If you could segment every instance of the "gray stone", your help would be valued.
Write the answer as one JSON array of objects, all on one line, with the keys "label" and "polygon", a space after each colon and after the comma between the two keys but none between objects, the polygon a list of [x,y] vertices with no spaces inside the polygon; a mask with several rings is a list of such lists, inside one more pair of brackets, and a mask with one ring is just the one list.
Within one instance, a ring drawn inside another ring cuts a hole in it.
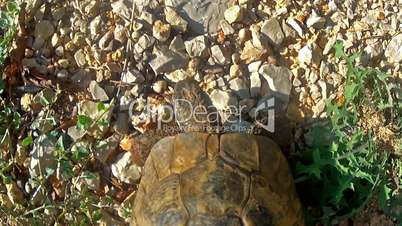
[{"label": "gray stone", "polygon": [[219,24],[224,18],[224,13],[228,6],[231,0],[166,0],[164,5],[174,8],[188,23],[188,27],[190,32],[194,34],[200,34],[209,33],[213,34],[218,32],[220,28]]},{"label": "gray stone", "polygon": [[319,65],[322,55],[320,51],[318,46],[314,43],[310,44],[306,44],[302,49],[301,48],[298,54],[298,58],[299,62],[308,65],[312,64]]},{"label": "gray stone", "polygon": [[170,24],[166,24],[159,20],[158,20],[154,23],[153,28],[153,37],[154,37],[161,42],[164,42],[168,40],[170,36],[171,32],[171,28]]},{"label": "gray stone", "polygon": [[167,83],[167,82],[163,80],[159,80],[157,81],[156,81],[152,87],[155,92],[159,94],[163,94],[167,89],[168,84]]},{"label": "gray stone", "polygon": [[291,82],[292,73],[291,72],[288,68],[283,67],[279,67],[271,64],[265,64],[260,68],[259,72],[265,79],[268,83],[270,89],[275,92],[275,96],[279,97],[287,103],[291,90],[292,87]]},{"label": "gray stone", "polygon": [[35,29],[35,38],[41,38],[46,41],[46,40],[54,34],[55,29],[51,21],[45,20],[41,20],[36,24]]},{"label": "gray stone", "polygon": [[33,144],[33,148],[30,154],[31,156],[30,166],[29,167],[30,175],[35,177],[46,174],[46,168],[56,169],[57,161],[55,157],[55,149],[56,141],[52,136],[42,135],[35,139]]},{"label": "gray stone", "polygon": [[241,100],[250,98],[250,90],[246,80],[243,78],[238,77],[238,78],[233,79],[230,81],[229,82],[229,86],[231,90],[233,90],[236,95],[240,97]]},{"label": "gray stone", "polygon": [[112,3],[111,4],[113,12],[118,15],[128,20],[130,19],[131,15],[131,10],[128,10],[132,7],[132,3],[126,0],[119,0]]},{"label": "gray stone", "polygon": [[95,145],[95,155],[96,159],[97,159],[104,164],[106,164],[108,160],[117,148],[120,142],[121,138],[122,137],[118,134],[115,134],[102,141],[97,141]]},{"label": "gray stone", "polygon": [[174,37],[171,42],[169,46],[169,50],[170,49],[176,52],[180,52],[184,53],[186,51],[183,39],[182,39],[181,35],[178,35]]},{"label": "gray stone", "polygon": [[282,30],[281,25],[277,19],[273,18],[264,22],[263,26],[262,24],[261,32],[266,35],[267,35],[271,43],[275,45],[276,46],[280,46],[282,43],[285,37],[285,36]]},{"label": "gray stone", "polygon": [[139,71],[135,69],[131,69],[126,72],[123,73],[122,78],[122,82],[130,84],[137,83],[143,83],[145,80],[145,78],[143,74]]},{"label": "gray stone", "polygon": [[179,69],[186,67],[188,60],[187,58],[180,54],[168,49],[169,48],[163,47],[161,49],[157,49],[155,53],[156,57],[152,60],[151,59],[150,65],[156,74],[168,73],[176,70]]},{"label": "gray stone", "polygon": [[402,34],[400,34],[392,38],[386,49],[385,54],[385,55],[389,60],[392,63],[398,63],[402,61]]},{"label": "gray stone", "polygon": [[210,95],[211,100],[216,109],[220,111],[226,110],[229,106],[237,106],[238,102],[237,98],[232,94],[232,93],[216,89],[215,91],[214,89]]},{"label": "gray stone", "polygon": [[152,37],[146,34],[145,34],[141,36],[138,41],[134,46],[135,50],[139,53],[141,53],[143,52],[152,46],[155,42],[155,38]]},{"label": "gray stone", "polygon": [[221,28],[224,34],[226,35],[230,35],[234,34],[235,30],[233,28],[226,20],[222,20],[220,23]]},{"label": "gray stone", "polygon": [[205,36],[204,35],[200,35],[188,41],[186,41],[184,42],[187,53],[191,56],[189,57],[201,57],[205,55],[207,51],[207,40]]},{"label": "gray stone", "polygon": [[89,91],[91,94],[93,99],[96,100],[104,102],[105,101],[109,100],[109,98],[107,94],[103,88],[95,81],[91,81],[89,85]]}]

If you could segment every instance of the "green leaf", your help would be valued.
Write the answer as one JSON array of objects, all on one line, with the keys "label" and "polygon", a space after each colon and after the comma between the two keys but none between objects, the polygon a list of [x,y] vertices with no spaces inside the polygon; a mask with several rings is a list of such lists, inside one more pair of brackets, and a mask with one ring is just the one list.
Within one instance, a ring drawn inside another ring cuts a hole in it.
[{"label": "green leaf", "polygon": [[27,136],[29,137],[24,138],[21,144],[22,146],[26,147],[30,146],[33,142],[33,140],[32,136]]},{"label": "green leaf", "polygon": [[342,41],[338,41],[334,44],[333,48],[335,49],[335,57],[339,59],[340,58],[344,57],[345,53],[344,52],[344,46]]},{"label": "green leaf", "polygon": [[79,115],[77,121],[77,127],[82,130],[88,130],[92,123],[92,119],[90,117],[83,115]]},{"label": "green leaf", "polygon": [[101,112],[103,112],[107,110],[105,104],[103,102],[99,102],[97,105],[97,110]]},{"label": "green leaf", "polygon": [[346,101],[347,102],[349,102],[354,99],[354,98],[357,94],[358,88],[359,87],[358,84],[354,83],[350,84],[345,87],[344,94]]}]

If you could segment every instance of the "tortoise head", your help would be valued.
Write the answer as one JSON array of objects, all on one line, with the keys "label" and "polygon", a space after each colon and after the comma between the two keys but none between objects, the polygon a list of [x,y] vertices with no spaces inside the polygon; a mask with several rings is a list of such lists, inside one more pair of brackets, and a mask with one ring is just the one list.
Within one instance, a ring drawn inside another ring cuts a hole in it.
[{"label": "tortoise head", "polygon": [[209,97],[200,87],[197,81],[191,78],[188,78],[177,83],[174,90],[174,101],[175,117],[178,124],[182,130],[187,132],[191,131],[202,132],[212,132],[214,126],[217,126],[219,123],[219,114],[217,110],[213,105]]}]

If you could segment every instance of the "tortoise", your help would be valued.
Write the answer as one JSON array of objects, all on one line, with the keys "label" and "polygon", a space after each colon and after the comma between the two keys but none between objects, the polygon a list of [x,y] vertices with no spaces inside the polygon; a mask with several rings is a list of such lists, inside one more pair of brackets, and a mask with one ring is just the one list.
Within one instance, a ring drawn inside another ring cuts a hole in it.
[{"label": "tortoise", "polygon": [[[197,130],[184,130],[184,132],[175,136],[170,136],[163,138],[154,145],[145,163],[143,174],[133,205],[133,215],[131,225],[140,226],[233,226],[304,225],[302,209],[288,164],[278,145],[272,140],[266,137],[249,134],[233,133],[222,134]],[[210,103],[206,95],[199,86],[197,82],[191,79],[187,79],[176,84],[174,98],[185,98],[193,103],[204,105]],[[178,119],[189,113],[189,108],[180,104],[176,107]],[[195,121],[190,120],[183,125],[197,125]]]}]

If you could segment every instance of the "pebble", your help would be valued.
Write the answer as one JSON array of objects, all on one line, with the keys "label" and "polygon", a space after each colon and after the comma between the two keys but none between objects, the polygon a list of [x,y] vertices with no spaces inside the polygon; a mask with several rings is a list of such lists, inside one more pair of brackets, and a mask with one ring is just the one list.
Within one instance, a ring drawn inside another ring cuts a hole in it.
[{"label": "pebble", "polygon": [[155,42],[155,38],[150,36],[146,34],[144,34],[139,38],[137,43],[134,45],[134,49],[138,52],[136,53],[142,53],[146,50],[153,46]]},{"label": "pebble", "polygon": [[88,88],[90,93],[91,93],[93,100],[101,101],[104,102],[109,100],[109,98],[107,94],[103,88],[95,81],[91,81]]},{"label": "pebble", "polygon": [[164,80],[160,80],[156,82],[155,82],[153,86],[152,87],[155,92],[159,94],[162,94],[167,90],[168,86],[167,82]]},{"label": "pebble", "polygon": [[141,176],[140,168],[136,165],[133,163],[131,152],[125,152],[121,154],[120,154],[117,159],[111,166],[113,176],[117,178],[121,181],[128,184],[132,184],[137,183]]},{"label": "pebble", "polygon": [[185,67],[187,65],[188,59],[184,57],[184,56],[166,48],[162,47],[161,49],[155,51],[155,53],[156,57],[152,60],[151,60],[149,64],[156,74],[168,73]]},{"label": "pebble", "polygon": [[300,37],[304,37],[304,31],[302,27],[301,26],[298,21],[292,18],[291,18],[287,20],[287,24],[297,32],[297,33]]},{"label": "pebble", "polygon": [[246,28],[243,28],[239,30],[238,36],[241,43],[243,43],[251,38],[251,34],[250,30]]},{"label": "pebble", "polygon": [[128,70],[127,72],[123,73],[122,78],[122,82],[130,84],[137,83],[141,83],[145,82],[145,78],[143,74],[139,71],[135,69],[131,69],[133,70]]},{"label": "pebble", "polygon": [[224,64],[228,63],[228,58],[226,57],[224,52],[221,46],[217,45],[215,45],[211,47],[211,57],[213,58],[214,62],[221,65],[226,65]]},{"label": "pebble", "polygon": [[108,48],[110,43],[113,39],[113,31],[107,31],[102,37],[99,41],[98,45],[100,49],[105,50]]},{"label": "pebble", "polygon": [[313,27],[319,29],[325,28],[324,27],[326,23],[326,19],[323,17],[319,16],[316,10],[312,10],[312,12],[309,18],[307,19],[306,24],[308,28]]},{"label": "pebble", "polygon": [[234,93],[238,96],[240,100],[242,100],[250,98],[250,89],[248,84],[246,80],[243,78],[238,77],[229,81],[229,85],[230,89],[234,91]]},{"label": "pebble", "polygon": [[177,70],[170,73],[166,73],[165,76],[169,81],[176,83],[185,79],[189,77],[189,75],[186,71],[179,69],[181,70]]},{"label": "pebble", "polygon": [[241,60],[245,61],[246,64],[248,64],[252,62],[257,61],[261,59],[262,55],[266,53],[267,49],[261,49],[254,47],[251,41],[246,41],[243,49],[240,56]]},{"label": "pebble", "polygon": [[158,20],[154,23],[153,30],[153,37],[154,37],[161,42],[164,42],[168,40],[170,36],[171,32],[171,28],[169,24],[166,24],[159,20]]},{"label": "pebble", "polygon": [[175,29],[183,33],[186,32],[188,24],[188,22],[181,17],[173,8],[169,7],[165,7],[165,17],[167,22]]},{"label": "pebble", "polygon": [[216,89],[211,92],[210,97],[213,104],[219,111],[222,111],[226,109],[230,106],[237,106],[238,102],[237,98],[230,92],[229,92]]},{"label": "pebble", "polygon": [[169,46],[169,49],[174,50],[172,51],[178,52],[185,53],[186,51],[185,45],[181,35],[178,35],[174,37],[171,42]]},{"label": "pebble", "polygon": [[291,84],[291,80],[292,74],[290,70],[285,67],[280,67],[270,64],[263,64],[260,69],[259,72],[265,79],[268,83],[270,89],[278,94],[283,97],[284,100],[288,100],[292,86]]},{"label": "pebble", "polygon": [[74,55],[74,58],[78,67],[83,67],[87,64],[86,57],[86,56],[83,49],[79,49]]},{"label": "pebble", "polygon": [[114,32],[114,38],[118,41],[122,43],[125,43],[127,39],[126,33],[126,29],[123,25],[119,24],[117,24],[115,28],[113,34]]},{"label": "pebble", "polygon": [[104,164],[107,164],[108,160],[116,150],[120,142],[121,138],[122,137],[118,134],[113,134],[113,135],[103,140],[95,142],[95,148],[94,146],[95,152],[95,156],[97,160]]},{"label": "pebble", "polygon": [[55,29],[52,22],[48,20],[41,20],[36,24],[35,29],[35,38],[40,38],[45,41],[54,34],[55,30]]},{"label": "pebble", "polygon": [[226,36],[234,34],[235,32],[234,28],[225,20],[221,20],[220,25],[223,32]]},{"label": "pebble", "polygon": [[251,97],[258,97],[260,95],[261,91],[262,82],[261,81],[260,74],[257,72],[253,72],[250,76],[250,91]]},{"label": "pebble", "polygon": [[263,26],[262,24],[261,32],[267,36],[272,44],[276,46],[280,46],[283,42],[285,38],[285,36],[282,30],[281,24],[280,23],[277,19],[273,18],[264,22]]},{"label": "pebble", "polygon": [[186,50],[190,57],[204,57],[207,52],[207,40],[205,36],[204,35],[200,35],[188,41],[185,41],[184,43]]},{"label": "pebble", "polygon": [[243,18],[243,9],[239,5],[235,5],[227,9],[224,13],[225,20],[230,24],[241,21]]},{"label": "pebble", "polygon": [[314,65],[319,65],[321,59],[321,55],[320,51],[318,47],[315,43],[311,43],[313,44],[307,44],[301,49],[300,50],[298,54],[298,59],[300,63],[303,63],[307,65],[316,64]]},{"label": "pebble", "polygon": [[243,71],[240,65],[234,64],[230,66],[229,72],[230,78],[234,78],[238,77],[243,76]]},{"label": "pebble", "polygon": [[385,51],[385,55],[389,60],[392,63],[398,63],[402,62],[402,34],[399,34],[392,38]]},{"label": "pebble", "polygon": [[224,13],[230,3],[230,0],[222,0],[218,1],[212,0],[206,0],[202,1],[196,0],[165,0],[165,5],[171,7],[180,14],[182,18],[186,18],[188,25],[188,30],[190,35],[200,35],[206,33],[214,34],[218,32],[220,28],[220,22],[224,17]]}]

